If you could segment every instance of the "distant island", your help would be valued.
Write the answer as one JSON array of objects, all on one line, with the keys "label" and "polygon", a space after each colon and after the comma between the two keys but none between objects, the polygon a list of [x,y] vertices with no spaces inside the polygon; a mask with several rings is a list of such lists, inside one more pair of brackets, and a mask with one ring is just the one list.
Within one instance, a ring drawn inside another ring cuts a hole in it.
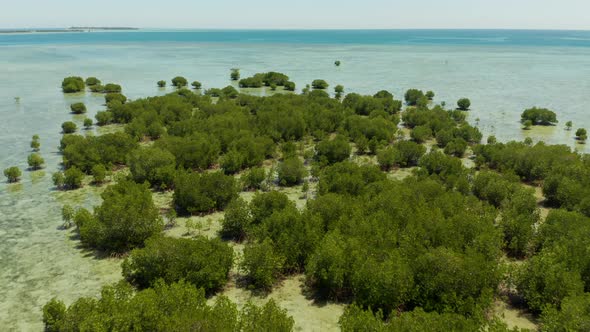
[{"label": "distant island", "polygon": [[139,28],[129,27],[71,27],[67,29],[70,30],[139,30]]},{"label": "distant island", "polygon": [[56,33],[65,32],[69,33],[74,32],[85,32],[102,30],[103,31],[126,31],[139,30],[139,28],[127,27],[72,27],[68,28],[48,29],[24,29],[0,30],[0,34],[8,34],[31,33]]}]

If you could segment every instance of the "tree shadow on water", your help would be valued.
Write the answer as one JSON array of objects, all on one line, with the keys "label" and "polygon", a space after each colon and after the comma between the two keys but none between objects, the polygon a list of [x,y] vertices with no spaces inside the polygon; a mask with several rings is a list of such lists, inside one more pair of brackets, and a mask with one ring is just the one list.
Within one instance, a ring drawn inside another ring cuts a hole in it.
[{"label": "tree shadow on water", "polygon": [[[125,258],[128,254],[128,252],[120,253],[103,250],[95,249],[83,244],[81,241],[79,233],[75,231],[71,231],[69,235],[68,234],[68,239],[76,243],[74,248],[80,252],[84,258],[89,258],[98,260],[109,259],[121,259]],[[63,230],[63,226],[59,226]]]}]

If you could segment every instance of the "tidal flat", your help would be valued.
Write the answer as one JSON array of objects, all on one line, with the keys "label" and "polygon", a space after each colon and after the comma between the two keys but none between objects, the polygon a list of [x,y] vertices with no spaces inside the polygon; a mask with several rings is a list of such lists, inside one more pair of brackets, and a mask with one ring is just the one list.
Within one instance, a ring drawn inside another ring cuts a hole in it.
[{"label": "tidal flat", "polygon": [[[343,84],[348,92],[372,93],[381,89],[391,90],[398,99],[408,87],[433,89],[437,94],[436,100],[451,103],[464,96],[471,98],[473,106],[467,120],[479,127],[485,136],[493,134],[500,140],[521,140],[528,137],[554,144],[566,144],[582,152],[588,152],[587,145],[576,144],[571,131],[564,130],[564,123],[570,119],[576,127],[590,127],[590,121],[585,111],[590,102],[590,81],[581,78],[590,77],[590,49],[581,47],[474,45],[384,45],[326,44],[319,45],[268,43],[259,44],[171,42],[145,43],[141,41],[125,44],[108,41],[59,43],[22,41],[13,43],[0,38],[0,119],[0,169],[15,165],[24,170],[21,183],[15,184],[0,183],[0,326],[7,326],[9,330],[42,330],[41,306],[56,295],[68,304],[83,296],[97,296],[102,286],[121,279],[120,258],[97,258],[94,253],[83,250],[72,231],[62,231],[60,209],[64,203],[91,208],[99,204],[101,187],[87,186],[77,191],[64,193],[56,191],[51,181],[51,174],[60,168],[61,157],[57,148],[61,137],[60,123],[72,119],[80,127],[84,117],[70,115],[69,104],[83,101],[89,108],[88,117],[93,118],[97,111],[103,110],[103,96],[89,92],[71,95],[62,95],[59,85],[63,77],[70,75],[96,76],[122,85],[126,96],[132,99],[172,92],[172,88],[158,89],[154,82],[179,75],[202,81],[206,87],[221,87],[229,85],[228,68],[240,67],[244,76],[273,69],[288,73],[300,88],[320,76],[333,84]],[[299,320],[309,318],[309,301],[299,291],[302,281],[296,276],[285,280],[272,296],[283,300],[302,330],[308,330]],[[556,125],[523,131],[519,122],[521,110],[534,105],[553,108],[561,121]],[[33,133],[41,136],[41,154],[45,160],[45,169],[27,172],[26,157],[31,151],[29,143]],[[337,305],[321,308],[319,321],[328,329],[333,327],[342,309]],[[231,286],[225,293],[240,302],[250,298],[250,292]],[[221,213],[201,218],[213,220],[208,235],[213,235],[218,228]],[[122,130],[116,125],[84,132],[95,135]],[[183,236],[186,232],[180,219],[179,225],[168,232],[175,236]],[[411,171],[404,170],[399,173],[392,172],[391,177],[407,177]],[[333,59],[342,59],[342,67],[333,67]],[[296,198],[301,194],[294,189],[290,196]],[[254,94],[266,94],[261,90],[252,90]],[[563,97],[567,90],[567,103]],[[305,202],[297,199],[300,206]]]}]

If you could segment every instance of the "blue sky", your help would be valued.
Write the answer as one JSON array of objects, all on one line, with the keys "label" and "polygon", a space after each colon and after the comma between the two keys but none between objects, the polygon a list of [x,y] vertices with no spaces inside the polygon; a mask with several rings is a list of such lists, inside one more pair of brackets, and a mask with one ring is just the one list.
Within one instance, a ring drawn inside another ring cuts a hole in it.
[{"label": "blue sky", "polygon": [[7,0],[0,11],[0,28],[90,26],[127,26],[161,28],[371,28],[505,28],[532,29],[581,29],[590,30],[590,0],[371,0],[352,1],[348,0],[195,0],[101,0],[97,1],[77,0]]}]

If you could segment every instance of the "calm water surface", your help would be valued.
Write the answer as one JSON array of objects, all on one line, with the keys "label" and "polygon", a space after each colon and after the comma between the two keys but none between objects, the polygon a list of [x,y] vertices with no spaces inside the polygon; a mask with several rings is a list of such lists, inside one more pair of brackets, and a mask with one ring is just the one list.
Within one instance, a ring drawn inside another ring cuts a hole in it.
[{"label": "calm water surface", "polygon": [[[81,296],[97,295],[101,285],[120,279],[120,270],[116,260],[99,260],[77,248],[69,233],[59,230],[61,205],[66,203],[89,206],[99,203],[98,195],[90,188],[74,193],[63,194],[52,190],[51,173],[58,169],[60,158],[57,152],[61,122],[74,119],[80,126],[84,117],[69,115],[69,104],[83,100],[89,107],[89,118],[102,108],[103,96],[89,93],[64,96],[60,90],[61,79],[68,75],[95,76],[106,82],[121,83],[128,98],[136,98],[169,92],[156,87],[155,81],[180,75],[203,82],[205,88],[229,85],[229,68],[241,68],[243,78],[257,72],[273,70],[286,73],[301,87],[317,78],[325,79],[333,85],[343,84],[348,92],[372,93],[382,89],[390,90],[399,98],[406,89],[414,87],[436,91],[435,102],[454,104],[459,97],[469,97],[473,105],[468,119],[487,135],[494,134],[501,140],[521,140],[526,136],[556,144],[567,144],[585,152],[587,147],[574,144],[573,133],[564,130],[564,123],[570,119],[576,127],[590,127],[587,109],[590,105],[590,32],[514,31],[405,31],[157,31],[0,35],[0,170],[15,165],[25,169],[31,135],[39,134],[41,138],[41,153],[46,162],[46,169],[35,172],[23,171],[22,184],[10,185],[0,182],[0,326],[2,330],[41,330],[40,307],[54,295],[70,302]],[[549,107],[557,112],[560,125],[523,132],[518,121],[523,109],[534,106]],[[332,65],[336,59],[343,61],[341,68]]]}]

